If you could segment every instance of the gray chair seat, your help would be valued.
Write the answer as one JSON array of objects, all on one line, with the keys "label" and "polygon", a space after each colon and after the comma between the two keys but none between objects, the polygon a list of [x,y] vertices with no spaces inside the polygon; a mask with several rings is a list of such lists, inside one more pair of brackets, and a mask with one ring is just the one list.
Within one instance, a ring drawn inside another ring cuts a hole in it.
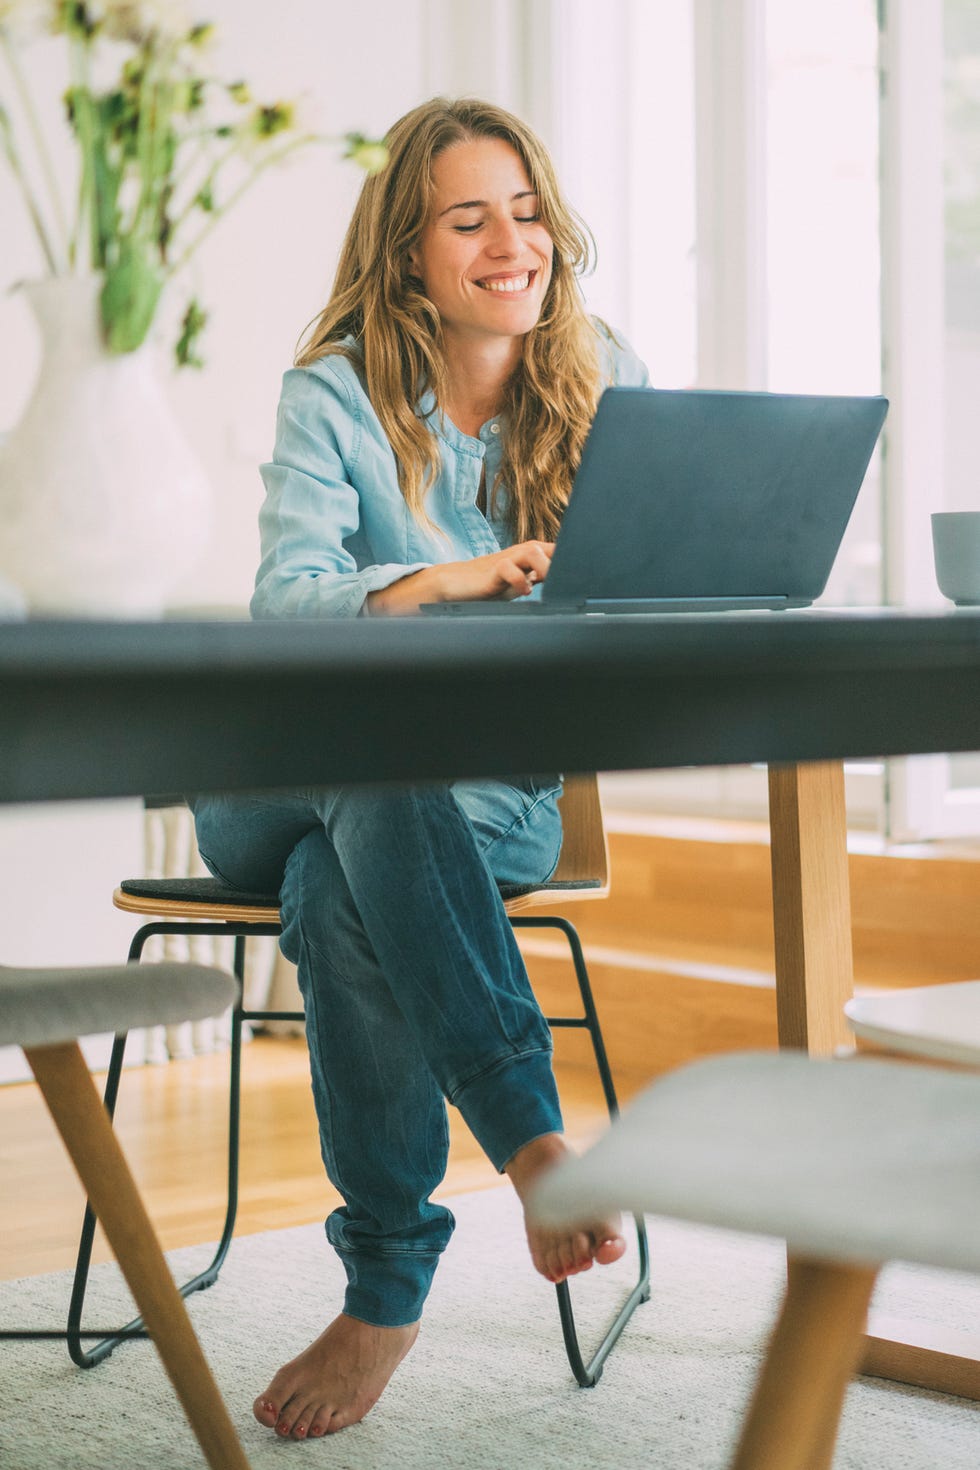
[{"label": "gray chair seat", "polygon": [[68,969],[20,969],[0,966],[0,1045],[43,1046],[104,1032],[120,1032],[140,1027],[201,1019],[221,1013],[235,1002],[236,986],[231,974],[199,965],[168,964],[145,968],[129,965]]},{"label": "gray chair seat", "polygon": [[542,1183],[533,1202],[534,1213],[546,1224],[585,1223],[621,1208],[785,1238],[790,1252],[789,1288],[734,1461],[736,1469],[823,1470],[830,1465],[844,1390],[860,1359],[867,1309],[879,1265],[895,1258],[947,1269],[980,1270],[980,1076],[881,1060],[820,1061],[792,1052],[718,1057],[683,1068],[650,1086],[584,1157],[564,1164]]}]

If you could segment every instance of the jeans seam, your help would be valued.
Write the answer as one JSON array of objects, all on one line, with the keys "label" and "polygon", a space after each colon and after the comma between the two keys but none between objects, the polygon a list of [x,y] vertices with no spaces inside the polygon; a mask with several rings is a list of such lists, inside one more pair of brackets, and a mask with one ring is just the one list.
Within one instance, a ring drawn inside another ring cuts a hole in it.
[{"label": "jeans seam", "polygon": [[[443,914],[449,922],[448,926],[450,930],[462,931],[463,927],[460,916],[446,900],[439,877],[439,869],[434,860],[429,841],[425,845],[425,856],[426,870],[432,885],[432,894],[438,896],[438,902]],[[508,1029],[492,989],[488,987],[486,993],[501,1035],[509,1042]],[[488,883],[501,908],[503,907],[495,882],[488,866],[485,861],[485,854],[480,854],[485,870]],[[460,817],[472,831],[469,821],[449,793],[450,798],[453,802]],[[411,794],[413,802],[417,802],[417,793],[413,790]],[[509,923],[503,914],[503,921],[509,931]]]},{"label": "jeans seam", "polygon": [[[311,1031],[318,1033],[318,1006],[315,986],[309,986],[309,995],[304,995],[305,1026],[308,1046],[312,1052],[309,1039]],[[351,1191],[343,1179],[339,1161],[331,1145],[329,1151],[329,1160],[323,1159],[331,1181],[345,1200],[350,1196]],[[332,1128],[336,1110],[327,1072],[318,1053],[317,1068],[322,1086],[324,1102],[329,1122]],[[296,922],[299,933],[300,945],[309,952],[313,948],[306,935],[302,921],[297,914]],[[318,1132],[320,1136],[321,1154],[324,1149],[324,1137],[330,1133],[330,1127],[325,1129],[318,1119]]]},{"label": "jeans seam", "polygon": [[331,972],[337,979],[346,984],[350,984],[350,976],[336,965],[327,951],[319,946],[313,939],[307,937],[303,931],[302,919],[297,918],[303,942],[308,951],[313,953]]}]

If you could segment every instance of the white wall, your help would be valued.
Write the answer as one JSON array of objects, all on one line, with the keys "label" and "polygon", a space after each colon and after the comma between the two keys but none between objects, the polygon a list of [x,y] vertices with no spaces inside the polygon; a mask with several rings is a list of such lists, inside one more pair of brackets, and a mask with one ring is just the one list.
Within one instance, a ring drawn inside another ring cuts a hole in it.
[{"label": "white wall", "polygon": [[[123,963],[136,925],[132,917],[112,908],[111,894],[122,878],[142,872],[142,806],[138,800],[0,807],[0,964],[61,967],[76,964]],[[18,1048],[0,1048],[0,1081],[20,1080],[29,1074]],[[93,1060],[105,1061],[109,1047],[103,1041],[90,1052]]]}]

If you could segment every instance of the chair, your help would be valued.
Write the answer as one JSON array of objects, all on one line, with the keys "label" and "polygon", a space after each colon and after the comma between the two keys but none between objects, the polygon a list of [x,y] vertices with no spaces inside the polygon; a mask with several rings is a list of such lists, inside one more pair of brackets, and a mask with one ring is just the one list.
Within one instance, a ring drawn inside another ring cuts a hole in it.
[{"label": "chair", "polygon": [[786,1239],[790,1254],[787,1291],[740,1437],[732,1470],[830,1470],[845,1389],[862,1356],[867,1309],[880,1265],[894,1259],[971,1272],[980,1271],[980,1239],[974,1227],[980,1208],[980,1076],[877,1059],[825,1060],[788,1052],[723,1056],[684,1067],[653,1084],[590,1151],[563,1165],[540,1184],[531,1208],[545,1224],[571,1223],[610,1208],[624,1208]]},{"label": "chair", "polygon": [[[248,1470],[248,1464],[222,1400],[77,1042],[79,1036],[131,1027],[209,1017],[224,1011],[235,995],[231,976],[203,966],[166,964],[153,973],[130,967],[48,970],[0,968],[0,1044],[20,1044],[66,1148],[95,1209],[211,1470]],[[53,1335],[39,1332],[2,1334],[21,1337]]]},{"label": "chair", "polygon": [[845,1015],[855,1035],[887,1050],[937,1061],[980,1067],[980,981],[964,981],[855,996],[844,1005]]},{"label": "chair", "polygon": [[[239,998],[233,1014],[231,1036],[228,1179],[227,1210],[221,1237],[210,1265],[180,1288],[184,1294],[208,1287],[216,1280],[233,1236],[237,1207],[241,1042],[243,1021],[302,1020],[302,1012],[245,1008],[243,997],[245,946],[249,937],[280,934],[278,895],[237,892],[215,879],[125,880],[113,896],[117,907],[152,919],[135,933],[129,958],[138,961],[147,940],[155,934],[219,934],[235,936],[234,971],[239,983]],[[516,928],[553,928],[563,933],[569,946],[582,1004],[582,1014],[547,1018],[552,1028],[584,1028],[589,1034],[609,1116],[618,1114],[618,1103],[579,937],[573,925],[561,915],[534,912],[561,903],[602,898],[609,893],[608,851],[595,775],[568,777],[562,798],[563,842],[558,868],[548,884],[500,887],[511,922]],[[568,1282],[556,1286],[563,1338],[571,1369],[580,1386],[591,1387],[599,1380],[606,1357],[638,1304],[649,1299],[649,1259],[644,1221],[637,1220],[638,1266],[636,1283],[587,1363],[579,1345]],[[88,1367],[103,1359],[124,1338],[143,1334],[139,1318],[112,1333],[87,1352],[81,1347],[81,1318],[96,1220],[90,1207],[84,1221],[66,1335],[69,1352],[79,1366]],[[113,1046],[104,1100],[111,1116],[116,1100],[125,1046],[124,1035]]]}]

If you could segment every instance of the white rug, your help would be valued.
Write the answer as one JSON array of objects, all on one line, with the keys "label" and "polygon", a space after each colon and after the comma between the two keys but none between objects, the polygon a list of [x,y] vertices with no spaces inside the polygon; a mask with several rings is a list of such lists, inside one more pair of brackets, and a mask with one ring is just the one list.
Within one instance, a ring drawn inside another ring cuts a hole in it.
[{"label": "white rug", "polygon": [[[319,1332],[339,1306],[343,1276],[317,1225],[237,1239],[216,1287],[191,1299],[192,1316],[255,1470],[315,1463],[336,1470],[572,1470],[603,1465],[613,1470],[720,1470],[727,1462],[777,1299],[784,1257],[779,1243],[656,1220],[650,1222],[654,1297],[635,1314],[595,1390],[578,1390],[566,1365],[553,1290],[530,1270],[516,1200],[506,1188],[459,1197],[453,1204],[459,1227],[438,1275],[417,1345],[368,1419],[334,1437],[304,1444],[281,1443],[251,1420],[250,1403],[278,1366]],[[188,1470],[203,1463],[151,1345],[128,1343],[90,1373],[73,1368],[60,1343],[0,1343],[0,1465],[6,1470],[132,1470]],[[980,1407],[867,1378],[849,1390],[834,1470],[976,1470],[980,1463]],[[893,1312],[968,1329],[980,1320],[980,1281],[891,1267],[878,1302]],[[68,1295],[67,1273],[0,1285],[0,1320],[9,1325],[61,1321]],[[619,1266],[579,1278],[572,1291],[586,1344],[624,1291],[626,1271]],[[126,1298],[109,1266],[97,1268],[90,1297],[99,1322],[116,1320]],[[210,1258],[202,1247],[173,1253],[180,1274]]]}]

